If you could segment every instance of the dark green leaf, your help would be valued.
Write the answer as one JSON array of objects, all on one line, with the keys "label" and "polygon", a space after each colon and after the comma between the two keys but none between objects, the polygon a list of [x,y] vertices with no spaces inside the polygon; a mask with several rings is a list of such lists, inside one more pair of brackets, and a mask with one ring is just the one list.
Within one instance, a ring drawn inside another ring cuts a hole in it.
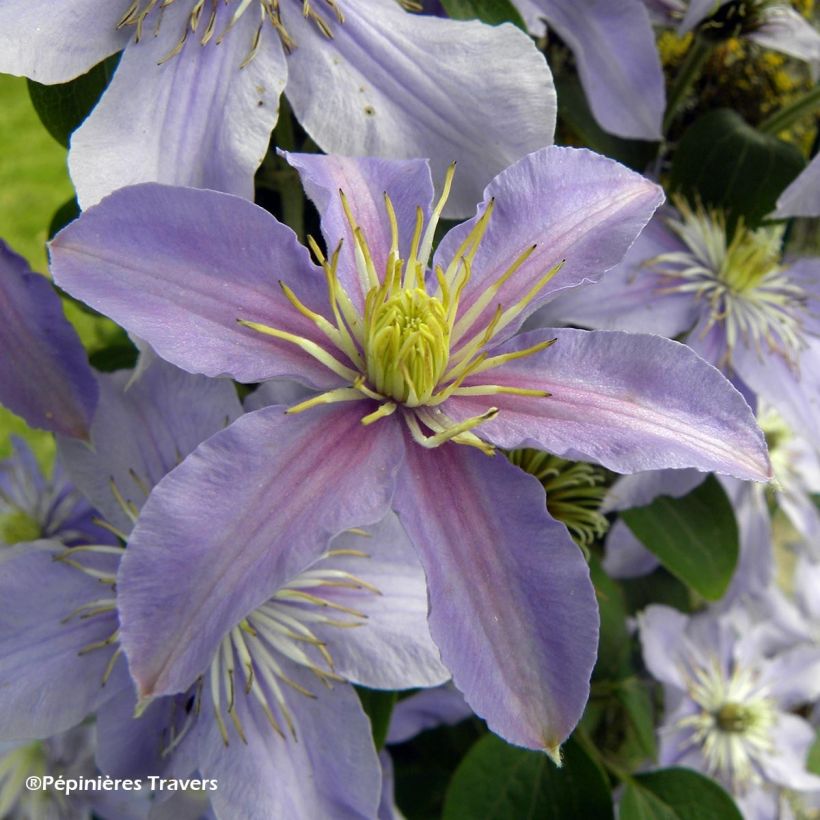
[{"label": "dark green leaf", "polygon": [[138,350],[127,338],[124,344],[114,344],[96,351],[90,355],[89,360],[91,364],[96,370],[104,372],[112,372],[117,370],[133,368],[136,364],[138,356]]},{"label": "dark green leaf", "polygon": [[119,54],[110,57],[95,66],[85,74],[66,83],[50,85],[43,85],[32,80],[27,81],[31,100],[43,124],[52,136],[64,146],[68,145],[70,135],[84,120],[96,104],[109,82],[119,60]]},{"label": "dark green leaf", "polygon": [[620,806],[620,820],[717,820],[743,820],[734,802],[721,786],[708,778],[692,770],[681,768],[671,768],[634,776],[627,785]]},{"label": "dark green leaf", "polygon": [[611,820],[613,813],[609,787],[605,776],[595,761],[572,739],[563,746],[563,766],[559,769],[545,754],[508,745],[495,735],[488,734],[473,747],[456,770],[447,793],[443,816],[444,820],[528,820],[565,820],[569,818],[583,818],[587,820]]},{"label": "dark green leaf", "polygon": [[625,717],[625,734],[624,741],[618,752],[618,757],[626,761],[637,763],[647,759],[654,759],[656,755],[655,735],[652,702],[646,687],[636,677],[622,681],[616,691],[616,696],[623,708]]},{"label": "dark green leaf", "polygon": [[373,690],[363,687],[356,687],[363,708],[370,719],[375,746],[379,750],[383,748],[388,731],[393,708],[397,700],[397,692]]},{"label": "dark green leaf", "polygon": [[753,227],[759,224],[763,217],[774,210],[777,197],[805,166],[805,161],[796,147],[773,136],[761,133],[749,125],[735,112],[729,109],[718,109],[701,116],[685,132],[677,148],[672,165],[670,183],[672,190],[680,192],[694,201],[698,198],[705,204],[724,208],[729,212],[731,221],[741,217]]},{"label": "dark green leaf", "polygon": [[713,476],[709,476],[700,486],[682,498],[660,496],[647,506],[622,512],[624,521],[643,545],[657,556],[665,567],[706,599],[712,601],[719,599],[727,589],[737,562],[739,543],[738,531],[732,506],[720,484]]},{"label": "dark green leaf", "polygon": [[593,674],[594,679],[614,679],[619,678],[630,653],[631,641],[626,624],[626,608],[621,588],[603,570],[597,557],[593,555],[590,561],[590,569],[599,607],[601,621],[597,662]]},{"label": "dark green leaf", "polygon": [[682,612],[688,613],[692,611],[692,603],[689,589],[677,578],[661,566],[651,573],[644,576],[620,580],[620,586],[623,591],[628,613],[633,615],[651,604],[662,604],[677,609]]},{"label": "dark green leaf", "polygon": [[658,143],[638,140],[627,140],[605,132],[594,119],[579,81],[574,76],[555,77],[559,116],[581,140],[584,145],[599,153],[606,155],[638,171],[643,171],[657,152]]},{"label": "dark green leaf", "polygon": [[63,228],[79,216],[80,212],[79,206],[77,201],[74,197],[65,202],[56,210],[51,219],[48,231],[48,236],[50,240]]},{"label": "dark green leaf", "polygon": [[460,20],[478,19],[487,24],[494,25],[509,22],[526,31],[526,25],[520,14],[510,0],[442,0],[442,4],[449,17]]}]

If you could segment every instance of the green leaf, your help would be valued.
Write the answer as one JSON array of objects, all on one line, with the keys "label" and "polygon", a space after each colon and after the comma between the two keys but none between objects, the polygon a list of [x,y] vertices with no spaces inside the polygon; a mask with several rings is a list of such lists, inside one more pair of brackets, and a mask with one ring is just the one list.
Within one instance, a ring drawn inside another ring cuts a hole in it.
[{"label": "green leaf", "polygon": [[619,583],[623,591],[628,613],[633,615],[651,604],[662,604],[689,614],[692,610],[692,597],[687,586],[661,566],[650,574],[634,578],[621,579]]},{"label": "green leaf", "polygon": [[604,131],[594,118],[580,83],[575,77],[565,75],[554,78],[558,100],[558,115],[570,128],[586,147],[612,158],[638,171],[643,171],[657,153],[658,142],[624,139]]},{"label": "green leaf", "polygon": [[597,557],[593,555],[590,560],[590,570],[600,611],[600,631],[597,663],[593,671],[593,679],[616,679],[622,676],[622,671],[629,657],[631,648],[631,639],[626,623],[627,614],[622,589],[603,570]]},{"label": "green leaf", "polygon": [[671,169],[670,187],[693,201],[700,199],[704,204],[723,208],[730,213],[730,228],[739,217],[743,217],[746,223],[755,228],[768,213],[774,210],[777,197],[805,166],[805,161],[797,148],[770,135],[761,133],[746,123],[736,112],[729,109],[718,109],[701,116],[686,130],[676,150]]},{"label": "green leaf", "polygon": [[655,554],[669,571],[709,601],[716,601],[725,593],[737,562],[739,546],[738,528],[730,501],[717,479],[710,475],[700,486],[682,498],[660,496],[647,506],[622,512],[623,520],[645,547]]},{"label": "green leaf", "polygon": [[375,746],[379,751],[383,748],[388,731],[393,708],[397,700],[397,693],[393,691],[379,691],[357,686],[356,690],[359,696],[363,709],[370,719]]},{"label": "green leaf", "polygon": [[48,234],[49,240],[53,238],[61,229],[77,218],[80,214],[80,209],[76,197],[72,197],[61,205],[53,214],[49,225]]},{"label": "green leaf", "polygon": [[62,145],[67,147],[71,133],[84,121],[97,102],[110,81],[119,60],[119,53],[104,60],[92,68],[85,74],[66,83],[50,85],[44,85],[28,79],[28,88],[32,103],[43,124],[51,135]]},{"label": "green leaf", "polygon": [[682,768],[671,768],[633,776],[627,784],[621,803],[619,816],[620,820],[716,820],[742,820],[742,816],[731,798],[720,785],[695,771]]},{"label": "green leaf", "polygon": [[524,31],[527,31],[525,22],[510,0],[442,0],[442,4],[449,17],[459,20],[466,20],[477,19],[492,26],[508,22],[512,23]]},{"label": "green leaf", "polygon": [[508,745],[495,735],[488,734],[473,746],[454,774],[446,796],[442,820],[528,820],[564,820],[577,817],[586,820],[611,820],[613,814],[610,792],[606,777],[594,760],[572,738],[563,747],[563,766],[559,769],[545,754]]}]

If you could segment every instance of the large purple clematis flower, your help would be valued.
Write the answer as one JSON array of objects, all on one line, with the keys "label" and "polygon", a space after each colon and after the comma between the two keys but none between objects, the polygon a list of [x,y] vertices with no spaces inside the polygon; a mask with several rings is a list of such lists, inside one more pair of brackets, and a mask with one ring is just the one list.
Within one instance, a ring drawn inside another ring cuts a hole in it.
[{"label": "large purple clematis flower", "polygon": [[582,713],[595,654],[597,615],[586,563],[564,527],[549,517],[539,483],[493,453],[493,447],[537,446],[623,471],[685,465],[764,480],[770,472],[762,438],[743,399],[716,371],[683,346],[657,337],[564,330],[513,335],[530,312],[555,292],[594,279],[618,261],[663,197],[658,187],[614,162],[583,150],[548,148],[528,156],[493,180],[475,217],[449,232],[430,261],[434,230],[445,201],[432,205],[433,188],[427,163],[306,156],[291,157],[320,213],[328,254],[312,243],[323,268],[314,266],[291,232],[251,203],[218,193],[146,185],[118,192],[63,231],[52,244],[53,271],[60,284],[150,342],[159,354],[191,370],[249,381],[293,376],[321,391],[283,413],[275,407],[252,412],[201,446],[155,489],[141,516],[120,576],[123,640],[143,699],[185,690],[216,651],[223,633],[320,552],[333,534],[378,520],[392,504],[421,557],[429,584],[431,632],[468,703],[509,741],[555,753]]},{"label": "large purple clematis flower", "polygon": [[741,225],[729,236],[723,214],[678,201],[678,209],[656,215],[620,265],[598,288],[600,299],[584,299],[579,292],[567,294],[546,308],[538,320],[549,325],[558,319],[587,327],[640,330],[675,337],[684,334],[688,344],[730,376],[753,403],[758,396],[776,409],[795,432],[820,449],[820,429],[817,424],[820,397],[820,258],[781,259],[782,227],[762,227],[753,231]]},{"label": "large purple clematis flower", "polygon": [[82,208],[125,184],[152,181],[216,189],[253,199],[253,175],[266,153],[283,89],[299,122],[323,150],[358,155],[405,157],[430,156],[439,174],[453,158],[462,164],[460,183],[451,202],[452,215],[465,216],[491,176],[530,151],[551,143],[557,109],[549,67],[528,36],[511,25],[492,27],[476,21],[454,21],[408,13],[392,0],[332,0],[324,6],[299,0],[164,0],[66,0],[56,5],[46,0],[5,0],[0,6],[0,72],[25,75],[42,83],[62,83],[86,71],[106,56],[124,50],[114,78],[90,117],[72,137],[69,166]]},{"label": "large purple clematis flower", "polygon": [[97,386],[80,340],[63,314],[60,300],[45,277],[32,272],[25,260],[0,240],[0,402],[24,419],[32,426],[71,436],[86,437],[97,399]]},{"label": "large purple clematis flower", "polygon": [[759,636],[754,628],[739,634],[729,615],[702,614],[691,618],[664,606],[650,606],[638,617],[644,658],[651,673],[664,684],[666,716],[660,731],[659,765],[680,765],[698,769],[720,780],[734,795],[748,820],[768,820],[779,815],[776,807],[780,790],[814,791],[820,788],[820,778],[805,769],[806,756],[815,736],[814,728],[791,711],[815,700],[820,692],[820,649],[803,645],[766,659],[759,652]]}]

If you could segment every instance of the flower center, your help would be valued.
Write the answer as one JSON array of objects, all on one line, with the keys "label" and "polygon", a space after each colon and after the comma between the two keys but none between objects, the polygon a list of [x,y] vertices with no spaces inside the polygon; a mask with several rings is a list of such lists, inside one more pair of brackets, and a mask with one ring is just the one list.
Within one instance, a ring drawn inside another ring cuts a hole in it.
[{"label": "flower center", "polygon": [[753,761],[756,757],[770,752],[774,748],[769,734],[776,720],[776,711],[774,702],[757,682],[755,673],[748,669],[736,668],[727,676],[715,660],[711,665],[697,667],[690,676],[688,690],[691,698],[701,708],[698,713],[681,719],[677,725],[693,729],[693,739],[700,747],[705,762],[710,773],[721,777],[734,788],[741,788],[750,783],[757,783],[760,779]]},{"label": "flower center", "polygon": [[12,544],[37,540],[42,534],[40,523],[26,511],[21,509],[16,509],[0,516],[0,543]]},{"label": "flower center", "polygon": [[772,0],[731,0],[719,8],[716,12],[701,23],[698,31],[706,38],[712,41],[719,42],[754,32],[765,22],[765,10],[773,4]]},{"label": "flower center", "polygon": [[410,407],[425,404],[431,397],[448,364],[449,356],[450,330],[445,309],[440,301],[419,288],[401,289],[394,295],[384,295],[381,288],[375,287],[368,293],[365,311],[365,355],[368,377],[375,390]]},{"label": "flower center", "polygon": [[365,626],[367,615],[352,605],[348,597],[351,591],[381,594],[377,588],[348,572],[327,565],[327,560],[342,556],[367,559],[367,553],[351,549],[338,549],[325,552],[313,567],[302,573],[244,619],[223,638],[207,671],[185,695],[172,701],[170,720],[164,731],[163,754],[167,755],[182,741],[200,712],[204,688],[208,687],[215,720],[225,746],[230,745],[232,733],[243,743],[247,741],[241,715],[240,696],[258,705],[273,731],[283,739],[289,734],[297,740],[297,725],[287,704],[290,691],[311,698],[317,697],[304,683],[294,679],[296,669],[308,670],[318,683],[328,688],[345,680],[334,671],[333,659],[323,635],[327,627],[347,629]]},{"label": "flower center", "polygon": [[[191,9],[179,38],[174,47],[158,62],[163,63],[179,54],[190,36],[197,39],[202,47],[212,41],[219,45],[250,8],[255,7],[258,13],[258,22],[251,39],[249,51],[239,68],[244,68],[252,61],[258,50],[264,26],[268,23],[275,30],[287,54],[292,52],[296,44],[287,31],[282,18],[279,0],[192,0]],[[142,39],[147,21],[153,12],[153,33],[158,34],[165,10],[175,3],[183,4],[186,0],[133,0],[116,28],[133,27],[136,43]],[[332,28],[325,18],[314,9],[309,0],[302,0],[302,15],[313,23],[322,35],[329,39],[333,37]],[[344,22],[344,15],[334,0],[324,0],[340,24]]]},{"label": "flower center", "polygon": [[321,330],[336,352],[313,341],[257,322],[237,317],[238,324],[296,345],[350,384],[313,397],[288,409],[293,414],[321,404],[368,399],[380,402],[378,408],[361,419],[366,426],[394,413],[399,408],[414,440],[424,447],[436,447],[447,441],[473,446],[492,456],[494,449],[470,431],[499,413],[496,407],[457,423],[439,407],[452,396],[489,396],[503,393],[524,396],[547,397],[546,391],[485,383],[475,377],[510,361],[530,356],[554,344],[555,338],[522,350],[490,357],[485,351],[501,331],[514,321],[558,272],[562,262],[547,271],[519,301],[505,309],[500,303],[484,326],[477,324],[504,285],[536,250],[535,244],[523,250],[497,279],[464,310],[460,309],[460,297],[471,277],[473,263],[495,205],[492,199],[454,254],[446,269],[435,265],[433,293],[428,292],[427,264],[431,255],[435,230],[449,194],[455,169],[453,164],[446,174],[442,195],[425,227],[422,208],[418,208],[415,228],[406,260],[399,255],[399,229],[391,200],[385,193],[385,206],[391,229],[391,242],[381,280],[376,270],[371,251],[342,191],[339,195],[354,242],[356,272],[366,297],[362,314],[339,282],[337,274],[341,241],[328,260],[312,236],[308,243],[325,270],[331,313],[336,323],[306,307],[285,283],[279,283],[292,306]]},{"label": "flower center", "polygon": [[762,358],[765,348],[783,357],[793,367],[799,353],[805,347],[804,330],[807,296],[802,287],[790,278],[788,269],[779,263],[782,227],[768,227],[750,230],[740,220],[729,242],[724,214],[718,211],[708,211],[700,204],[693,210],[683,199],[676,199],[675,204],[680,214],[680,218],[670,218],[667,223],[688,249],[683,252],[667,252],[644,263],[670,283],[662,288],[664,293],[689,293],[701,300],[708,314],[704,333],[717,323],[725,329],[725,351],[721,366],[730,365],[733,349],[740,341],[754,348]]}]

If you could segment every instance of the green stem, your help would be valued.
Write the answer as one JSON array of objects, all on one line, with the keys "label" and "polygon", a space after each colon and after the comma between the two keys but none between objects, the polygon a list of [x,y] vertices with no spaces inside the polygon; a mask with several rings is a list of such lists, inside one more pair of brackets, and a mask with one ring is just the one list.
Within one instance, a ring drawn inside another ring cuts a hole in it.
[{"label": "green stem", "polygon": [[691,46],[668,94],[666,111],[663,122],[663,132],[667,133],[678,112],[679,108],[689,89],[700,73],[702,68],[712,51],[714,45],[701,37],[695,36]]},{"label": "green stem", "polygon": [[758,125],[757,130],[765,134],[776,135],[816,109],[820,107],[820,85],[817,85],[790,104],[784,107]]}]

